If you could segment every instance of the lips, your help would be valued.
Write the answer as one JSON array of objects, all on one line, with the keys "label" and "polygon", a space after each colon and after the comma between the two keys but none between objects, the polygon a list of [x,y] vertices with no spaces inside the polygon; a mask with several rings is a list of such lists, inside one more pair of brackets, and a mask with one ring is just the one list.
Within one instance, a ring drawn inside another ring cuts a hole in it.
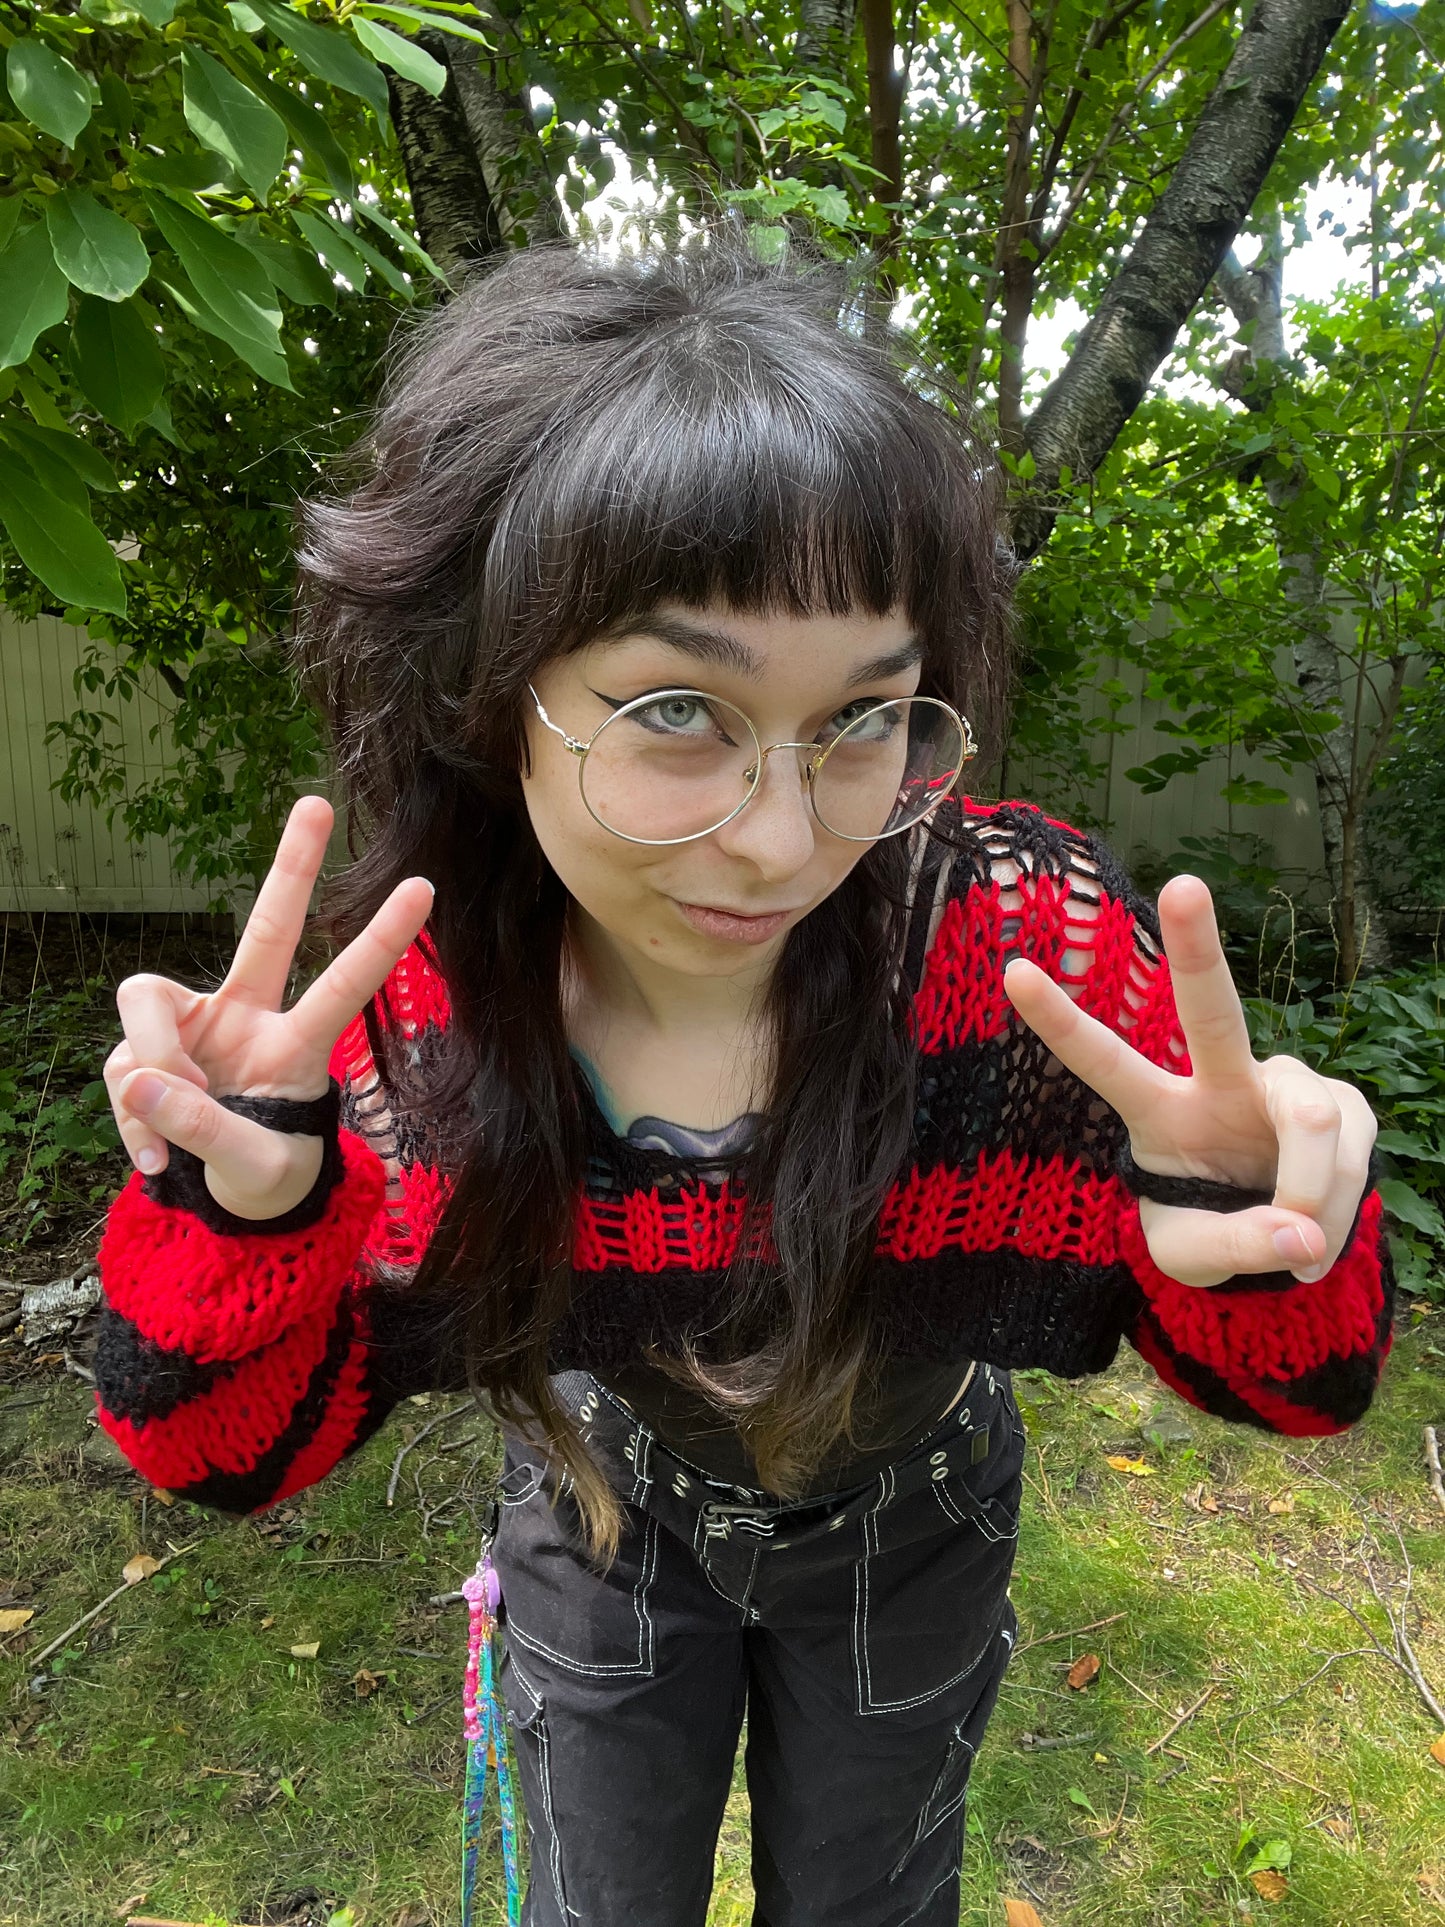
[{"label": "lips", "polygon": [[748,943],[764,943],[779,933],[797,912],[790,908],[764,913],[742,912],[676,901],[683,917],[699,933],[720,941]]}]

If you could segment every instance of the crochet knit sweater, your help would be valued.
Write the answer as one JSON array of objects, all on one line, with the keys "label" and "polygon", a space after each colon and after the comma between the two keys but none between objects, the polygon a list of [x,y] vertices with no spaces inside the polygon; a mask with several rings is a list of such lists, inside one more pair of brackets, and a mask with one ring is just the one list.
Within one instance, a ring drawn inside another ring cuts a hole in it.
[{"label": "crochet knit sweater", "polygon": [[[920,1074],[912,1156],[889,1190],[878,1219],[874,1261],[889,1272],[884,1346],[896,1360],[972,1359],[1075,1377],[1105,1368],[1124,1337],[1185,1400],[1224,1417],[1294,1436],[1342,1431],[1367,1410],[1392,1339],[1393,1278],[1377,1189],[1367,1188],[1341,1258],[1316,1282],[1298,1282],[1287,1270],[1191,1289],[1154,1266],[1140,1226],[1138,1196],[1231,1211],[1270,1194],[1145,1173],[1133,1164],[1122,1119],[1062,1065],[1015,1013],[1002,987],[1005,961],[1025,954],[1154,1064],[1189,1072],[1155,913],[1102,842],[1023,803],[961,804],[963,848],[921,837],[906,956]],[[402,1396],[465,1383],[454,1347],[438,1346],[409,1318],[405,1282],[438,1219],[450,1182],[440,1135],[424,1104],[426,1069],[447,1047],[447,985],[413,944],[386,987],[414,1069],[407,1097],[381,1080],[359,1016],[336,1044],[329,1097],[310,1107],[237,1095],[229,1106],[274,1127],[326,1132],[326,1158],[311,1196],[287,1215],[258,1224],[230,1216],[209,1196],[200,1160],[172,1145],[164,1173],[132,1176],[111,1205],[98,1261],[106,1301],[94,1361],[98,1420],[147,1480],[205,1505],[238,1514],[258,1510],[318,1480],[373,1433]],[[613,1370],[716,1324],[741,1204],[725,1170],[627,1142],[611,1130],[584,1085],[592,1152],[574,1216],[572,1309],[554,1334],[552,1369]]]}]

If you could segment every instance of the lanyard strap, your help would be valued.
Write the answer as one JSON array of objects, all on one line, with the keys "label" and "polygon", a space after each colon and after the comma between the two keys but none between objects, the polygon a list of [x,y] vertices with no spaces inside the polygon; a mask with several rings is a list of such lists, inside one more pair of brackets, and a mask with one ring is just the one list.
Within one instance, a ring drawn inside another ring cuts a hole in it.
[{"label": "lanyard strap", "polygon": [[504,1718],[494,1678],[493,1651],[500,1586],[488,1549],[484,1548],[474,1572],[461,1586],[469,1609],[469,1640],[463,1699],[467,1760],[463,1815],[462,1927],[473,1927],[473,1908],[489,1769],[496,1775],[500,1813],[508,1927],[520,1927],[521,1892],[516,1843],[516,1809]]}]

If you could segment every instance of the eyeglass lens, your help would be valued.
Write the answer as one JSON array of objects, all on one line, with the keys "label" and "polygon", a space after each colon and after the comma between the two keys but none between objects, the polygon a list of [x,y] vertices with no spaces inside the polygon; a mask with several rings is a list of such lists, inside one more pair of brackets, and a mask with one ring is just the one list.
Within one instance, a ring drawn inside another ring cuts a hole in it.
[{"label": "eyeglass lens", "polygon": [[[704,834],[728,820],[748,798],[758,779],[759,745],[746,714],[718,698],[678,691],[623,706],[597,731],[581,769],[583,797],[595,818],[617,833],[640,841],[667,842]],[[814,778],[814,806],[823,826],[843,837],[862,841],[895,832],[920,819],[950,788],[965,755],[962,733],[950,710],[928,699],[907,699],[873,707],[842,730],[821,733],[819,744],[827,750]]]}]

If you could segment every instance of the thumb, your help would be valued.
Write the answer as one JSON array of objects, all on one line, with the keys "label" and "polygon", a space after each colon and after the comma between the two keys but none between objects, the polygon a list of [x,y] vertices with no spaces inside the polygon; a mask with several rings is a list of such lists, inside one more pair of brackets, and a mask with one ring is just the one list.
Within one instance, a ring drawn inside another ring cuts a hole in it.
[{"label": "thumb", "polygon": [[1208,1288],[1237,1275],[1260,1275],[1287,1270],[1303,1283],[1319,1276],[1325,1267],[1327,1240],[1323,1228],[1308,1215],[1262,1205],[1229,1214],[1160,1204],[1152,1200],[1139,1199],[1140,1224],[1153,1261],[1163,1273],[1186,1285]]}]

